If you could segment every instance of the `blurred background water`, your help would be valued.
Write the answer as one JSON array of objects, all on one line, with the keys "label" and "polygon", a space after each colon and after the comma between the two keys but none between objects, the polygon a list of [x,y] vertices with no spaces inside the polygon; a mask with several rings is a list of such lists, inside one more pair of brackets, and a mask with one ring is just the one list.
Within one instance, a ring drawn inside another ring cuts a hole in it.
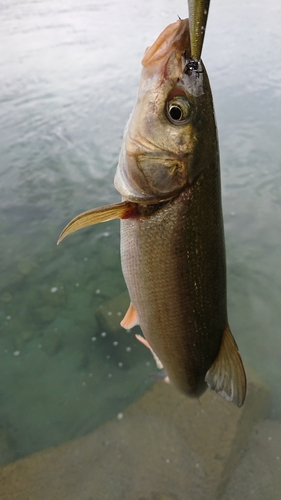
[{"label": "blurred background water", "polygon": [[[118,331],[115,337],[104,329],[96,313],[99,307],[125,291],[119,260],[119,225],[117,221],[87,229],[70,237],[57,248],[56,241],[61,230],[72,217],[89,208],[119,201],[119,196],[112,186],[124,127],[133,105],[137,90],[143,52],[167,24],[188,14],[185,0],[130,1],[98,0],[53,2],[49,0],[11,0],[0,2],[1,29],[0,116],[0,223],[1,243],[0,268],[0,438],[9,451],[9,461],[87,433],[119,412],[147,389],[154,364],[148,351],[135,340],[133,333]],[[230,322],[244,360],[255,368],[272,390],[271,419],[281,419],[281,338],[280,334],[281,256],[281,174],[280,93],[281,59],[280,4],[277,0],[237,2],[218,0],[211,5],[203,57],[212,85],[219,132],[228,271],[228,294]]]}]

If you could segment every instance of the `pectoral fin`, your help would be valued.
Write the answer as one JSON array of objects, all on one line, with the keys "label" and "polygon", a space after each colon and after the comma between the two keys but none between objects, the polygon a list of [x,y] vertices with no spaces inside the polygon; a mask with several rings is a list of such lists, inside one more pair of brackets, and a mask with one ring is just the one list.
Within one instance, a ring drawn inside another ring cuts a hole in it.
[{"label": "pectoral fin", "polygon": [[239,407],[243,405],[246,393],[246,377],[242,361],[235,341],[228,326],[228,324],[222,336],[222,341],[218,355],[215,361],[205,376],[205,380],[209,387],[227,400],[234,403]]},{"label": "pectoral fin", "polygon": [[87,211],[79,215],[70,221],[68,225],[64,228],[59,237],[57,244],[58,244],[68,235],[78,230],[88,226],[111,220],[117,218],[124,219],[132,217],[136,215],[137,209],[137,204],[128,201],[124,201],[119,203],[97,208]]}]

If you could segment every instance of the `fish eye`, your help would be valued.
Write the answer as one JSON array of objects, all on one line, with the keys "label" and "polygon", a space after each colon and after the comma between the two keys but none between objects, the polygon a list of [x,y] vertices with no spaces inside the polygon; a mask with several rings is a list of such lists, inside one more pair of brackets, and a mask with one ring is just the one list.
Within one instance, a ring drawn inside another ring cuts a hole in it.
[{"label": "fish eye", "polygon": [[190,117],[191,113],[191,109],[188,101],[185,96],[176,96],[166,102],[166,114],[169,121],[176,125],[181,125],[187,123]]}]

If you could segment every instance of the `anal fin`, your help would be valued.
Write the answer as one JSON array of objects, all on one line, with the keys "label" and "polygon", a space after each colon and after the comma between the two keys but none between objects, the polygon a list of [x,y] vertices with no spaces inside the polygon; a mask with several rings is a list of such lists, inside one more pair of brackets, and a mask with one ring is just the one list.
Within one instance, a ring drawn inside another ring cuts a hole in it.
[{"label": "anal fin", "polygon": [[162,369],[164,368],[162,363],[158,357],[155,353],[146,339],[140,335],[137,334],[135,335],[137,339],[138,340],[150,350],[153,356],[156,363],[158,369]]},{"label": "anal fin", "polygon": [[229,401],[240,407],[243,405],[246,394],[246,377],[241,357],[240,356],[237,345],[232,335],[228,324],[223,333],[220,349],[216,359],[211,367],[206,374],[205,380],[209,387],[223,397]]}]

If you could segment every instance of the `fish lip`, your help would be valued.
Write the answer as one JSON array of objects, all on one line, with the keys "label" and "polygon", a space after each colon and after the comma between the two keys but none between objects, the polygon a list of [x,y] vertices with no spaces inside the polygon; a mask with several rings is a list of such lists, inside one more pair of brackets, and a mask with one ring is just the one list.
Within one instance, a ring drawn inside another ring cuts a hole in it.
[{"label": "fish lip", "polygon": [[[165,28],[150,47],[147,48],[140,64],[149,71],[155,72],[155,70],[162,71],[170,55],[174,51],[181,51],[183,48],[188,50],[190,53],[190,39],[188,35],[185,40],[184,35],[187,31],[189,34],[189,19],[182,20],[180,19]],[[184,40],[184,48],[183,46],[183,38]]]}]

